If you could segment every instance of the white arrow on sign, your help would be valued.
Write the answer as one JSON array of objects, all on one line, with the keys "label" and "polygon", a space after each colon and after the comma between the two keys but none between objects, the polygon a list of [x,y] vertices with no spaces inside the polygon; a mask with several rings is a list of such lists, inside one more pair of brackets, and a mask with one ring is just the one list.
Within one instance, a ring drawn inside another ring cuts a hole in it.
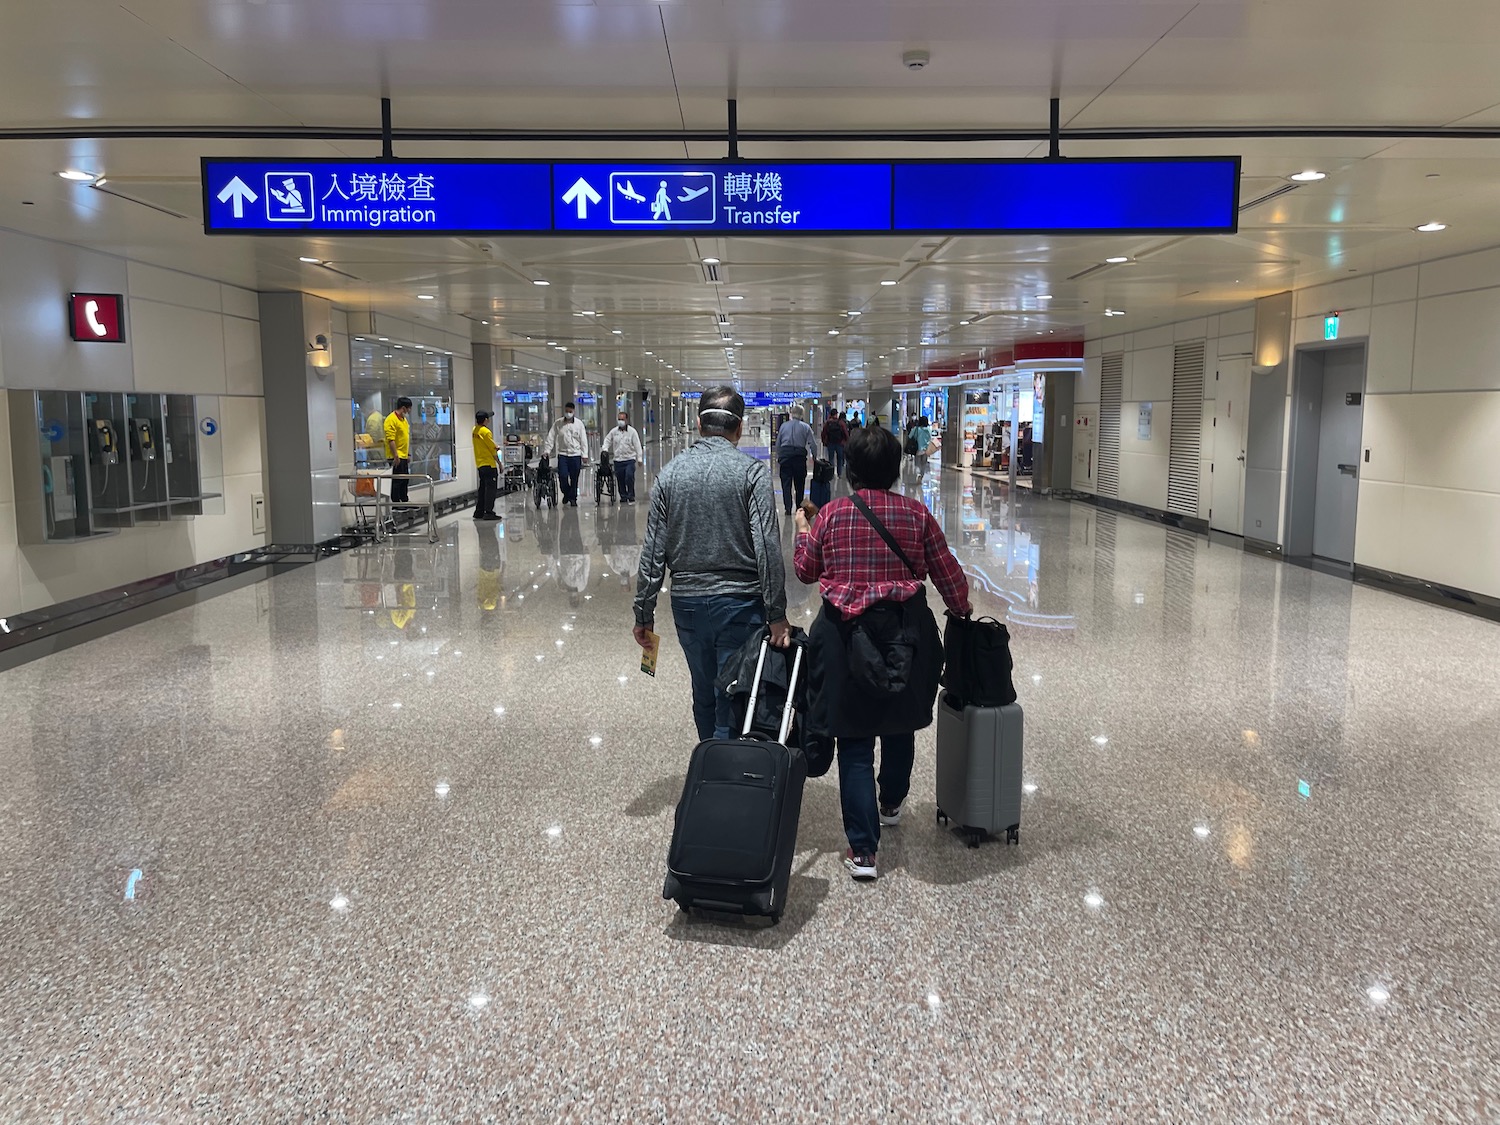
[{"label": "white arrow on sign", "polygon": [[243,206],[245,202],[255,203],[259,197],[236,175],[218,195],[219,202],[233,201],[233,215],[236,219],[243,218]]},{"label": "white arrow on sign", "polygon": [[584,220],[587,216],[587,208],[590,203],[601,203],[602,196],[581,176],[562,197],[564,203],[572,203],[576,201],[578,218]]}]

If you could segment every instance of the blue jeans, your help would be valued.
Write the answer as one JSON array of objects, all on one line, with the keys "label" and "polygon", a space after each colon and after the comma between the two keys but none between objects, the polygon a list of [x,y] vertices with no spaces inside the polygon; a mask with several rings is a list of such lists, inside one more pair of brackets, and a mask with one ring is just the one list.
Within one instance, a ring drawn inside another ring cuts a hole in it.
[{"label": "blue jeans", "polygon": [[691,673],[693,715],[700,741],[729,737],[732,720],[731,700],[715,691],[715,683],[721,669],[746,642],[765,627],[765,614],[762,600],[757,597],[719,595],[695,597],[672,596],[671,603],[677,634]]},{"label": "blue jeans", "polygon": [[576,505],[578,481],[581,473],[582,456],[558,455],[557,469],[563,502]]},{"label": "blue jeans", "polygon": [[836,476],[843,477],[845,465],[844,445],[831,443],[826,446],[828,459],[832,465]]},{"label": "blue jeans", "polygon": [[613,466],[621,502],[634,502],[636,498],[635,493],[636,461],[632,459],[623,461],[614,461]]},{"label": "blue jeans", "polygon": [[879,809],[898,807],[908,796],[914,760],[914,733],[907,733],[881,736],[881,765],[878,781],[874,769],[875,738],[839,739],[837,745],[840,797],[845,831],[852,851],[857,855],[872,855],[877,852],[880,838]]}]

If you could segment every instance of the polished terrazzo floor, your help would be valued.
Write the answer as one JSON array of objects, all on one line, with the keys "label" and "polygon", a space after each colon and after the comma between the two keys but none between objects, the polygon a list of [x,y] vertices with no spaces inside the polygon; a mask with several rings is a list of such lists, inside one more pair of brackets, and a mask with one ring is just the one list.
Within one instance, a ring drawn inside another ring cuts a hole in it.
[{"label": "polished terrazzo floor", "polygon": [[[788,916],[777,929],[682,916],[658,897],[673,807],[692,737],[685,666],[669,630],[657,680],[640,675],[629,606],[646,507],[537,513],[514,497],[502,530],[451,519],[438,546],[418,540],[342,555],[1,675],[0,1122],[1495,1122],[1500,1111],[1500,627],[1134,519],[1024,495],[1012,509],[1001,485],[948,472],[922,486],[974,581],[979,607],[1010,619],[1028,731],[1021,847],[972,850],[933,823],[932,732],[922,735],[908,820],[887,835],[875,886],[845,878],[835,780],[809,783]],[[816,600],[792,581],[793,616],[806,623]]]}]

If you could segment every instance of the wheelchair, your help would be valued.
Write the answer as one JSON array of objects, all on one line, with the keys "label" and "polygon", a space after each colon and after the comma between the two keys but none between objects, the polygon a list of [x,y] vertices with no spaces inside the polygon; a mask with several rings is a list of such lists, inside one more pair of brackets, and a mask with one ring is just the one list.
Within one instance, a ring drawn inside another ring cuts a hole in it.
[{"label": "wheelchair", "polygon": [[607,494],[611,502],[615,504],[617,496],[617,485],[613,470],[612,459],[608,453],[601,452],[598,465],[595,474],[595,496],[596,504],[602,504],[602,498]]},{"label": "wheelchair", "polygon": [[559,506],[559,492],[557,476],[548,456],[543,455],[534,476],[533,498],[535,508],[539,510],[545,500],[553,510]]}]

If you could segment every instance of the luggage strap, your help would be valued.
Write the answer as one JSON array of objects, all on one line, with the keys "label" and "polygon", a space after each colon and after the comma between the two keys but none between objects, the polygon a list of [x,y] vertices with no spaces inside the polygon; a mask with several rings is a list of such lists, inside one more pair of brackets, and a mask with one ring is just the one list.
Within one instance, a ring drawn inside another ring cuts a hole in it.
[{"label": "luggage strap", "polygon": [[850,500],[869,523],[912,574],[912,577],[920,581],[920,577],[910,560],[892,534],[861,497],[856,493],[851,493]]}]

